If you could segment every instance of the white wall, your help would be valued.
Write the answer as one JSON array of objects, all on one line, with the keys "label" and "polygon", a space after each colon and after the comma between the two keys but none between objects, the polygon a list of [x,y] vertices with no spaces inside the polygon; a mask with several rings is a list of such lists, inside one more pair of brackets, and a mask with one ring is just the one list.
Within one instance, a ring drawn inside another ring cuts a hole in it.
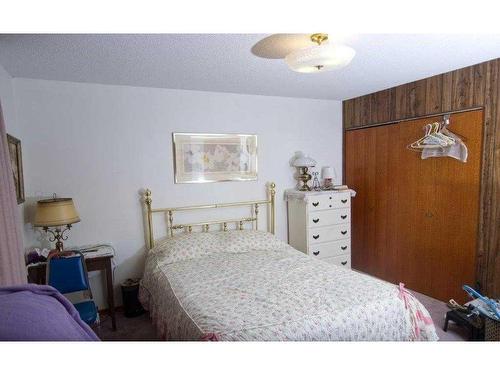
[{"label": "white wall", "polygon": [[13,80],[11,76],[6,72],[4,68],[0,64],[0,99],[2,106],[4,118],[6,124],[7,132],[8,132],[15,136],[14,132],[17,128],[16,126],[17,124],[15,112],[14,98],[13,85]]},{"label": "white wall", "polygon": [[[19,139],[23,139],[23,135],[18,123],[16,113],[16,109],[14,93],[13,79],[0,64],[0,100],[7,133]],[[23,225],[24,221],[24,203],[17,206],[19,207],[18,214],[19,225]],[[21,147],[24,148],[24,143],[21,141]],[[23,230],[23,238],[25,232]]]},{"label": "white wall", "polygon": [[[295,151],[302,150],[316,159],[320,165],[333,165],[340,177],[342,149],[341,102],[189,91],[89,84],[23,79],[15,78],[14,82],[18,119],[24,134],[23,144],[26,194],[33,197],[55,192],[59,195],[73,197],[82,220],[71,229],[68,244],[84,244],[110,241],[117,249],[116,260],[115,285],[126,278],[141,275],[145,250],[142,208],[139,199],[139,191],[145,187],[152,188],[154,205],[160,207],[265,198],[265,182],[274,180],[278,186],[277,205],[277,235],[286,241],[286,215],[283,190],[294,185],[289,160]],[[174,184],[171,132],[254,133],[258,135],[258,155],[259,173],[257,182],[231,182],[204,184]],[[38,244],[33,233],[25,233],[29,245]]]}]

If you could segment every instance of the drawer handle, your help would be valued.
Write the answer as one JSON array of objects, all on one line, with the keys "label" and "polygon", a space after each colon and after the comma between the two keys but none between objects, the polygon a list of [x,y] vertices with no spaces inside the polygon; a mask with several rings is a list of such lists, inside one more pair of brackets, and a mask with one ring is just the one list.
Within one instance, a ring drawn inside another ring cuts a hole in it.
[{"label": "drawer handle", "polygon": [[342,236],[343,235],[347,234],[347,230],[343,231],[341,231]]},{"label": "drawer handle", "polygon": [[340,201],[344,204],[347,203],[347,199],[343,199]]},{"label": "drawer handle", "polygon": [[319,255],[320,251],[313,251],[313,253],[315,256]]},{"label": "drawer handle", "polygon": [[313,235],[314,240],[315,239],[319,239],[320,236],[318,235]]},{"label": "drawer handle", "polygon": [[347,218],[347,215],[341,215],[341,219],[343,219],[343,220]]},{"label": "drawer handle", "polygon": [[313,219],[314,224],[315,223],[318,223],[319,222],[319,218],[315,219]]},{"label": "drawer handle", "polygon": [[317,207],[319,204],[319,202],[314,202],[311,204],[315,207]]},{"label": "drawer handle", "polygon": [[347,263],[347,261],[343,261],[343,262],[340,263],[345,266]]},{"label": "drawer handle", "polygon": [[341,250],[346,250],[347,248],[347,246],[341,246]]}]

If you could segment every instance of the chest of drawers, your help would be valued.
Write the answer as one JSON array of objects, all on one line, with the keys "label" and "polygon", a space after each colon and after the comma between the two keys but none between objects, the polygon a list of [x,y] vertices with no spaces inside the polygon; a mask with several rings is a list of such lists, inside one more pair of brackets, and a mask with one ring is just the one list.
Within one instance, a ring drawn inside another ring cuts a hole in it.
[{"label": "chest of drawers", "polygon": [[288,239],[291,246],[309,255],[330,263],[350,268],[351,264],[351,190],[335,191],[307,192],[299,192],[295,190],[290,190],[285,193],[287,201],[288,219]]}]

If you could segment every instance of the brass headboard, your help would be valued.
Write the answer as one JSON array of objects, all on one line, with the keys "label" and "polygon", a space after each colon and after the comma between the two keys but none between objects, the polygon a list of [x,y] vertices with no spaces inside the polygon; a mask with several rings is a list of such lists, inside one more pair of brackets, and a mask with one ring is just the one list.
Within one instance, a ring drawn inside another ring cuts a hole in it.
[{"label": "brass headboard", "polygon": [[[153,222],[153,213],[163,213],[167,215],[167,232],[170,237],[173,237],[176,230],[186,230],[191,233],[193,227],[201,227],[203,231],[208,232],[211,225],[219,225],[223,231],[228,231],[228,224],[235,224],[238,230],[243,230],[243,226],[245,222],[251,222],[253,229],[258,230],[258,217],[260,205],[268,205],[269,214],[268,227],[268,231],[275,235],[275,204],[276,186],[274,182],[270,182],[267,187],[268,193],[268,199],[264,200],[236,202],[228,203],[220,203],[204,205],[164,208],[152,208],[152,195],[151,190],[146,189],[144,195],[144,201],[147,218],[146,223],[147,245],[150,250],[154,245]],[[174,212],[208,209],[231,207],[240,207],[248,205],[251,209],[251,216],[241,218],[179,224],[174,224]]]}]

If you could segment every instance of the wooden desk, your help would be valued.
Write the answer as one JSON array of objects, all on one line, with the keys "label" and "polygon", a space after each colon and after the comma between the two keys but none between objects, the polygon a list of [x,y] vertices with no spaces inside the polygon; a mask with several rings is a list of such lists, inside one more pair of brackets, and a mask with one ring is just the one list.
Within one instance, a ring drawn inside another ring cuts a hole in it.
[{"label": "wooden desk", "polygon": [[[113,255],[107,255],[103,256],[99,256],[90,258],[85,258],[86,266],[88,271],[103,271],[106,275],[107,299],[109,312],[112,322],[112,329],[116,331],[116,322],[114,300],[111,259],[113,258]],[[27,270],[29,283],[42,284],[46,284],[46,263],[40,263],[33,266],[28,266]]]}]

